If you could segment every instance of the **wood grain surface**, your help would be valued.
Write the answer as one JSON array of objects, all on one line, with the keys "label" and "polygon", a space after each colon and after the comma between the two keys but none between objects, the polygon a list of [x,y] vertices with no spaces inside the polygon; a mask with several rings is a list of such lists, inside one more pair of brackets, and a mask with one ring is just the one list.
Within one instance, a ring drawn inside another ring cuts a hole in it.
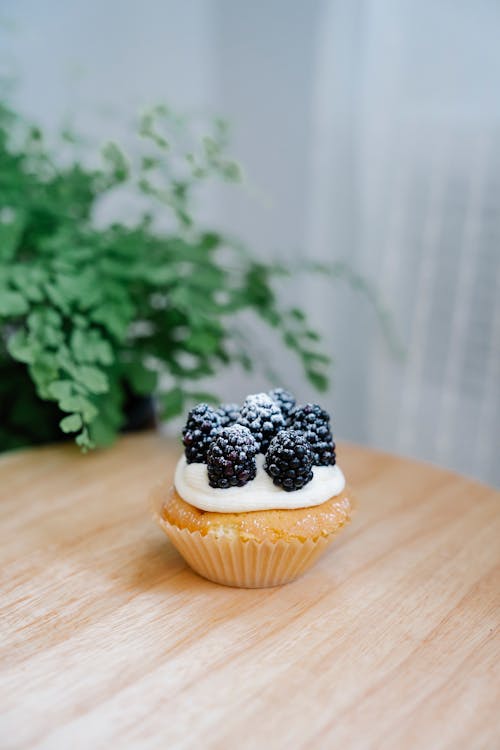
[{"label": "wood grain surface", "polygon": [[6,455],[0,459],[1,601],[0,748],[61,748],[68,750],[111,748],[376,748],[403,750],[410,748],[499,749],[500,493],[443,470],[348,445],[339,447],[339,461],[359,496],[356,519],[305,578],[281,588],[264,590],[229,589],[206,581],[191,573],[149,516],[147,498],[151,485],[172,473],[179,446],[155,434],[124,438],[111,450],[83,457],[70,445]]}]

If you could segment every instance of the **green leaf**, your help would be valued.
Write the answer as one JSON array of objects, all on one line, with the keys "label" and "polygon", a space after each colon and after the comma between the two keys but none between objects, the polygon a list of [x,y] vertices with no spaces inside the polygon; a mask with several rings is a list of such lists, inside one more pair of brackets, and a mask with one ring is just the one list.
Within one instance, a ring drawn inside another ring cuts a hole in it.
[{"label": "green leaf", "polygon": [[125,372],[134,391],[140,395],[148,395],[154,392],[156,388],[158,377],[157,373],[145,367],[143,363],[137,360],[126,365]]},{"label": "green leaf", "polygon": [[74,395],[76,396],[63,397],[58,401],[58,405],[61,410],[67,412],[78,412],[82,414],[84,420],[88,423],[95,419],[98,414],[98,411],[94,404],[82,395]]},{"label": "green leaf", "polygon": [[[71,393],[69,395],[65,394],[61,395],[58,399],[58,405],[61,410],[67,412],[73,412],[82,410],[83,404],[83,397],[80,395]],[[51,393],[51,389],[49,386],[49,393]]]},{"label": "green leaf", "polygon": [[0,315],[4,317],[13,317],[22,315],[27,312],[29,308],[28,303],[24,296],[20,293],[6,289],[0,289]]},{"label": "green leaf", "polygon": [[161,161],[155,157],[151,156],[143,156],[141,162],[141,166],[142,170],[147,171],[156,168],[161,165]]},{"label": "green leaf", "polygon": [[214,139],[209,136],[205,136],[202,141],[206,154],[210,158],[214,156],[219,153],[220,147],[218,143]]},{"label": "green leaf", "polygon": [[80,328],[76,328],[71,335],[70,345],[76,361],[83,363],[95,362],[96,358],[93,352],[92,348],[89,344],[87,332]]},{"label": "green leaf", "polygon": [[86,329],[76,328],[71,335],[71,348],[76,360],[81,363],[98,363],[104,365],[110,365],[113,361],[113,352],[109,343],[97,329]]},{"label": "green leaf", "polygon": [[73,322],[76,327],[82,329],[87,328],[88,326],[89,321],[81,314],[76,313],[73,317]]},{"label": "green leaf", "polygon": [[290,310],[290,316],[301,322],[305,321],[306,317],[305,313],[300,309],[295,307]]},{"label": "green leaf", "polygon": [[303,359],[306,363],[319,362],[317,363],[328,364],[331,362],[331,358],[329,355],[319,352],[312,352],[301,348],[301,355]]},{"label": "green leaf", "polygon": [[221,167],[221,171],[223,176],[227,181],[234,182],[239,182],[242,178],[242,174],[240,165],[235,162],[225,162]]},{"label": "green leaf", "polygon": [[158,267],[145,267],[140,274],[142,278],[154,286],[163,286],[179,282],[179,269],[177,264],[173,264],[171,265],[166,265]]},{"label": "green leaf", "polygon": [[34,338],[41,344],[48,347],[57,347],[62,343],[64,336],[62,329],[62,319],[57,312],[49,309],[44,309],[39,307],[29,315],[27,320],[29,329]]},{"label": "green leaf", "polygon": [[19,241],[25,228],[26,218],[25,213],[17,209],[11,209],[5,206],[0,212],[0,259],[3,261],[9,261],[15,256]]},{"label": "green leaf", "polygon": [[63,342],[58,348],[55,354],[55,358],[57,363],[60,368],[66,371],[71,377],[75,378],[75,371],[77,366],[75,363],[70,351],[68,347]]},{"label": "green leaf", "polygon": [[120,341],[124,339],[128,329],[130,321],[130,316],[126,311],[125,314],[119,306],[107,305],[103,305],[98,307],[90,313],[91,318],[96,322],[102,324],[114,337]]},{"label": "green leaf", "polygon": [[246,372],[251,372],[253,369],[253,362],[248,353],[241,351],[235,355],[235,358]]},{"label": "green leaf", "polygon": [[55,380],[49,385],[48,389],[50,396],[57,400],[70,399],[74,392],[73,383],[68,380]]},{"label": "green leaf", "polygon": [[111,445],[116,439],[118,432],[115,427],[105,420],[98,417],[92,423],[89,428],[89,432],[93,443],[98,447],[105,447]]},{"label": "green leaf", "polygon": [[95,444],[91,438],[88,430],[84,428],[80,434],[75,438],[75,442],[81,447],[83,452],[86,453],[89,449],[93,449],[95,446]]},{"label": "green leaf", "polygon": [[205,330],[195,331],[185,340],[184,344],[186,349],[191,352],[206,355],[212,354],[217,348],[221,338],[213,333],[213,332]]},{"label": "green leaf", "polygon": [[139,129],[140,135],[151,140],[159,147],[165,151],[169,149],[169,143],[164,137],[155,130],[155,117],[159,115],[163,115],[166,113],[158,108],[156,108],[145,113],[141,118]]},{"label": "green leaf", "polygon": [[58,368],[51,358],[47,357],[43,358],[39,358],[35,362],[29,365],[29,371],[36,386],[39,396],[43,399],[50,399],[49,385],[58,377]]},{"label": "green leaf", "polygon": [[44,298],[43,284],[46,279],[46,275],[42,269],[25,265],[18,264],[12,267],[11,272],[11,279],[13,284],[19,291],[24,296],[32,302],[41,302]]},{"label": "green leaf", "polygon": [[218,233],[214,232],[206,232],[202,235],[200,244],[203,249],[208,252],[212,251],[220,245],[222,239]]},{"label": "green leaf", "polygon": [[97,447],[110,445],[115,439],[120,428],[124,422],[123,403],[124,399],[123,389],[119,383],[115,383],[110,392],[105,395],[96,398],[95,401],[99,413],[89,426],[89,433],[92,440]]},{"label": "green leaf", "polygon": [[58,311],[47,307],[38,306],[30,315],[28,318],[28,324],[31,330],[37,335],[42,335],[45,327],[61,328],[63,320],[62,317]]},{"label": "green leaf", "polygon": [[80,397],[81,412],[86,423],[90,423],[98,416],[98,411],[96,407],[87,399],[83,397]]},{"label": "green leaf", "polygon": [[124,396],[124,392],[122,383],[120,378],[120,381],[115,381],[112,386],[109,392],[94,399],[94,402],[99,412],[97,419],[103,420],[111,426],[117,431],[123,424],[125,420],[125,416],[123,412]]},{"label": "green leaf", "polygon": [[108,379],[105,373],[94,367],[84,365],[79,367],[75,368],[75,377],[80,382],[92,393],[97,394],[105,393],[109,387]]},{"label": "green leaf", "polygon": [[167,420],[179,415],[182,413],[184,405],[184,393],[180,387],[175,387],[160,396],[160,401],[162,408],[162,417]]},{"label": "green leaf", "polygon": [[67,300],[60,290],[54,283],[48,283],[45,285],[45,289],[52,303],[58,308],[66,314],[69,312],[69,306]]},{"label": "green leaf", "polygon": [[320,334],[313,330],[309,329],[307,330],[306,330],[304,334],[309,340],[314,341],[319,341],[322,339],[321,338]]},{"label": "green leaf", "polygon": [[129,172],[129,165],[123,153],[115,143],[109,142],[103,149],[102,153],[105,160],[110,166],[112,168],[114,177],[119,183],[127,179]]},{"label": "green leaf", "polygon": [[300,348],[299,346],[297,337],[293,334],[288,331],[284,334],[283,338],[285,343],[289,348],[296,349]]},{"label": "green leaf", "polygon": [[62,305],[61,309],[66,310],[71,306],[75,305],[82,310],[86,310],[96,305],[102,298],[102,288],[100,284],[96,269],[92,268],[87,268],[83,270],[78,268],[74,268],[61,272],[57,273],[51,286],[51,292],[54,303],[60,306]]},{"label": "green leaf", "polygon": [[62,430],[64,433],[76,432],[81,429],[83,423],[80,414],[74,413],[63,418],[59,423]]},{"label": "green leaf", "polygon": [[318,391],[323,392],[327,390],[329,384],[328,377],[321,373],[314,371],[307,371],[307,375],[308,379],[312,384]]},{"label": "green leaf", "polygon": [[7,344],[7,348],[12,357],[18,361],[30,364],[34,363],[37,347],[30,340],[25,330],[21,329],[10,336]]}]

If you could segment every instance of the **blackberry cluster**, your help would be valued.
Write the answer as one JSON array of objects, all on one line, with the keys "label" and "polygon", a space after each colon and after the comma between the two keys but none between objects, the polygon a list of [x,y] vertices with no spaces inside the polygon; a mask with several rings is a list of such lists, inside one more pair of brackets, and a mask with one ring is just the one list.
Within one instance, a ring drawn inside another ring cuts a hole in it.
[{"label": "blackberry cluster", "polygon": [[208,450],[207,457],[207,469],[209,483],[211,487],[224,489],[235,486],[241,487],[256,477],[256,467],[255,456],[258,450],[257,443],[248,429],[236,424],[220,430],[214,438]]},{"label": "blackberry cluster", "polygon": [[281,410],[277,403],[268,395],[264,393],[248,395],[242,407],[238,423],[239,424],[249,429],[257,442],[259,452],[264,453],[267,451],[270,442],[277,433],[285,427],[285,420]]},{"label": "blackberry cluster", "polygon": [[296,400],[292,393],[282,388],[276,388],[272,390],[268,394],[279,406],[285,419],[286,424],[288,424],[290,415],[296,404]]},{"label": "blackberry cluster", "polygon": [[237,422],[240,414],[240,408],[238,404],[230,403],[225,403],[220,406],[216,411],[220,419],[222,427],[228,426]]},{"label": "blackberry cluster", "polygon": [[310,446],[305,437],[296,431],[287,429],[282,431],[274,437],[265,456],[264,469],[272,478],[274,484],[280,486],[287,492],[299,490],[313,478],[312,466],[313,462],[313,454]]},{"label": "blackberry cluster", "polygon": [[310,444],[313,454],[313,464],[320,466],[334,465],[336,461],[335,452],[335,446],[330,428],[330,419],[329,414],[318,405],[309,403],[305,405],[297,408],[292,413],[290,419],[290,427],[294,430],[299,431]]},{"label": "blackberry cluster", "polygon": [[182,433],[187,463],[205,463],[208,449],[214,436],[221,426],[220,418],[213,408],[205,403],[201,403],[196,406],[189,412],[187,421]]}]

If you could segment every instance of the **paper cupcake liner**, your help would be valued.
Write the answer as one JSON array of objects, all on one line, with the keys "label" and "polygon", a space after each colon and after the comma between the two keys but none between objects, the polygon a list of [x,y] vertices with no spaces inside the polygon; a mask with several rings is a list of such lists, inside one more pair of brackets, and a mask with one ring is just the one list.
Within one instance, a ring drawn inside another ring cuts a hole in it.
[{"label": "paper cupcake liner", "polygon": [[335,533],[314,540],[298,541],[261,541],[221,538],[181,529],[167,521],[161,514],[163,503],[158,504],[158,497],[153,507],[155,520],[190,567],[201,576],[222,585],[249,588],[273,587],[292,581],[308,570],[334,539]]}]

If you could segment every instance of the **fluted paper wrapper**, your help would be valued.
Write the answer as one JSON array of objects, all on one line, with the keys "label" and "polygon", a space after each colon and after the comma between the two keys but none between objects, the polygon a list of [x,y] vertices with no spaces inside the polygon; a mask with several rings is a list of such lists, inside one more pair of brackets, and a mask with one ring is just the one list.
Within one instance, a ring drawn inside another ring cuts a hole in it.
[{"label": "fluted paper wrapper", "polygon": [[308,570],[333,540],[336,534],[305,541],[244,541],[239,538],[232,539],[207,535],[179,528],[166,520],[161,514],[163,503],[158,495],[153,501],[153,513],[156,521],[191,568],[197,573],[205,578],[217,583],[229,586],[249,588],[271,587],[281,585],[294,580]]}]

